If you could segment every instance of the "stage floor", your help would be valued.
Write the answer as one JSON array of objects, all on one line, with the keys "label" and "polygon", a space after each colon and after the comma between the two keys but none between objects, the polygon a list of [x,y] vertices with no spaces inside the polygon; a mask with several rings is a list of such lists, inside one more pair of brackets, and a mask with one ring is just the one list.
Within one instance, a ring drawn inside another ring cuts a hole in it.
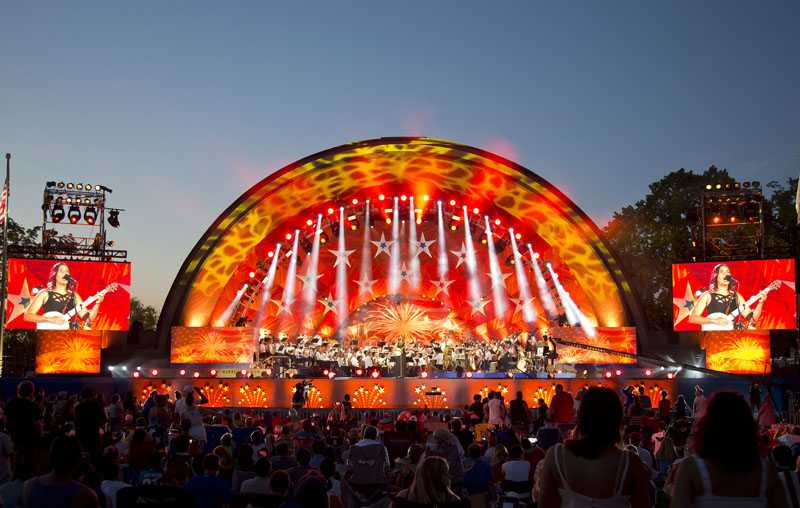
[{"label": "stage floor", "polygon": [[[343,400],[344,394],[350,394],[354,408],[461,408],[472,402],[473,396],[479,393],[485,396],[490,390],[502,392],[506,400],[514,399],[517,391],[522,391],[525,399],[533,407],[539,397],[548,403],[555,392],[555,384],[561,384],[574,395],[583,385],[604,386],[617,390],[625,386],[644,384],[650,397],[654,402],[660,399],[660,391],[665,388],[671,396],[675,387],[675,379],[629,379],[623,378],[599,379],[490,379],[392,378],[380,378],[376,380],[368,378],[312,379],[307,408],[332,408],[335,402]],[[191,386],[199,387],[209,399],[208,407],[286,408],[291,406],[291,398],[299,379],[230,379],[208,378],[140,378],[131,380],[134,393],[142,401],[154,389],[162,393],[168,393]]]}]

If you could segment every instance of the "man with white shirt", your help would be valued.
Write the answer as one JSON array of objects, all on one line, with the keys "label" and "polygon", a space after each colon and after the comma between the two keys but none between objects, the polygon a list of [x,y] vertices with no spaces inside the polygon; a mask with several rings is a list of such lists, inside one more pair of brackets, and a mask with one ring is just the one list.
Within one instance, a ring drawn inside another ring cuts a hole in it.
[{"label": "man with white shirt", "polygon": [[267,457],[260,457],[255,465],[255,477],[242,482],[240,489],[240,494],[255,494],[266,495],[270,494],[270,479],[271,465]]},{"label": "man with white shirt", "polygon": [[791,428],[791,432],[783,435],[777,438],[777,441],[791,448],[796,444],[800,443],[800,426],[795,426]]}]

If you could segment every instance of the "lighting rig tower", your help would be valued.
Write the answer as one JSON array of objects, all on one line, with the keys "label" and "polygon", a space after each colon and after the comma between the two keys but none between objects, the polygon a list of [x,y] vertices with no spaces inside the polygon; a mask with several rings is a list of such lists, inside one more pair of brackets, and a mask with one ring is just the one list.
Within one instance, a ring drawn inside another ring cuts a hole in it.
[{"label": "lighting rig tower", "polygon": [[114,249],[114,242],[107,239],[106,223],[114,228],[120,227],[119,216],[121,209],[107,208],[107,196],[113,190],[103,185],[81,183],[48,181],[44,190],[42,206],[42,245],[33,247],[12,246],[16,254],[31,257],[53,257],[74,259],[123,260],[127,257],[127,251]]},{"label": "lighting rig tower", "polygon": [[707,183],[701,198],[702,249],[704,261],[754,258],[763,258],[764,244],[763,195],[760,182],[755,181],[728,183]]}]

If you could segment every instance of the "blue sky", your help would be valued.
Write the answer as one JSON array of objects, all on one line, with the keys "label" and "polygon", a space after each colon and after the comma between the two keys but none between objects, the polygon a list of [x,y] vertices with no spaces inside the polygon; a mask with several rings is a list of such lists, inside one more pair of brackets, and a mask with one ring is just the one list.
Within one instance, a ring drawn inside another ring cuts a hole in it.
[{"label": "blue sky", "polygon": [[739,179],[782,180],[800,171],[800,2],[698,2],[354,2],[197,2],[15,2],[4,4],[0,34],[0,151],[14,153],[11,215],[29,226],[40,223],[41,193],[46,180],[75,179],[103,183],[114,190],[111,203],[126,210],[113,237],[134,262],[134,294],[158,309],[183,259],[212,220],[243,191],[282,165],[323,149],[359,139],[397,135],[428,135],[494,150],[511,157],[557,185],[602,226],[618,208],[644,196],[648,184],[676,168],[702,169],[713,163],[727,168]]}]

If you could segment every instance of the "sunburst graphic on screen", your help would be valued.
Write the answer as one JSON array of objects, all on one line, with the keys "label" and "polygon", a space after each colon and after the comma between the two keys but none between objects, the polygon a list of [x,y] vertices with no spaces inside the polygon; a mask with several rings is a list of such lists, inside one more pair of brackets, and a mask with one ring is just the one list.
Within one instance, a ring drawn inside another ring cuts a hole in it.
[{"label": "sunburst graphic on screen", "polygon": [[499,393],[505,397],[509,393],[509,389],[506,385],[502,384],[498,384],[495,388],[491,388],[488,386],[484,386],[479,392],[483,398],[487,398],[490,390],[495,392]]},{"label": "sunburst graphic on screen", "polygon": [[538,406],[538,399],[544,399],[545,403],[549,406],[551,402],[552,398],[555,394],[555,386],[553,383],[549,388],[543,386],[538,388],[533,392],[532,397],[533,400],[530,403],[531,406]]},{"label": "sunburst graphic on screen", "polygon": [[163,381],[158,385],[151,383],[149,383],[141,389],[138,397],[140,405],[144,403],[153,391],[155,391],[159,394],[164,395],[169,395],[172,388],[171,384],[167,384],[167,383]]},{"label": "sunburst graphic on screen", "polygon": [[770,360],[769,348],[757,340],[749,337],[743,337],[724,341],[713,346],[714,352],[709,354],[707,358],[707,367],[716,370],[738,373],[759,373],[768,371]]},{"label": "sunburst graphic on screen", "polygon": [[387,406],[387,404],[383,397],[385,391],[384,387],[376,383],[370,388],[366,388],[362,385],[353,392],[352,399],[352,405],[356,408],[374,408]]},{"label": "sunburst graphic on screen", "polygon": [[368,319],[371,325],[371,332],[376,335],[394,339],[403,339],[409,341],[420,341],[430,338],[438,328],[438,321],[431,320],[427,313],[416,305],[406,302],[397,305],[391,304],[382,304],[368,313]]},{"label": "sunburst graphic on screen", "polygon": [[201,390],[208,400],[207,407],[223,407],[230,406],[231,401],[229,396],[230,386],[226,383],[220,382],[215,386],[207,383]]},{"label": "sunburst graphic on screen", "polygon": [[416,397],[412,404],[416,407],[435,409],[448,408],[446,392],[435,386],[429,388],[425,385],[420,385],[414,388],[414,392]]},{"label": "sunburst graphic on screen", "polygon": [[268,392],[260,386],[250,387],[248,383],[239,388],[239,396],[238,405],[245,407],[267,407],[268,396]]},{"label": "sunburst graphic on screen", "polygon": [[78,334],[72,334],[68,337],[60,340],[37,357],[37,371],[41,373],[95,373],[99,371],[100,364],[99,345],[96,341],[90,340]]}]

